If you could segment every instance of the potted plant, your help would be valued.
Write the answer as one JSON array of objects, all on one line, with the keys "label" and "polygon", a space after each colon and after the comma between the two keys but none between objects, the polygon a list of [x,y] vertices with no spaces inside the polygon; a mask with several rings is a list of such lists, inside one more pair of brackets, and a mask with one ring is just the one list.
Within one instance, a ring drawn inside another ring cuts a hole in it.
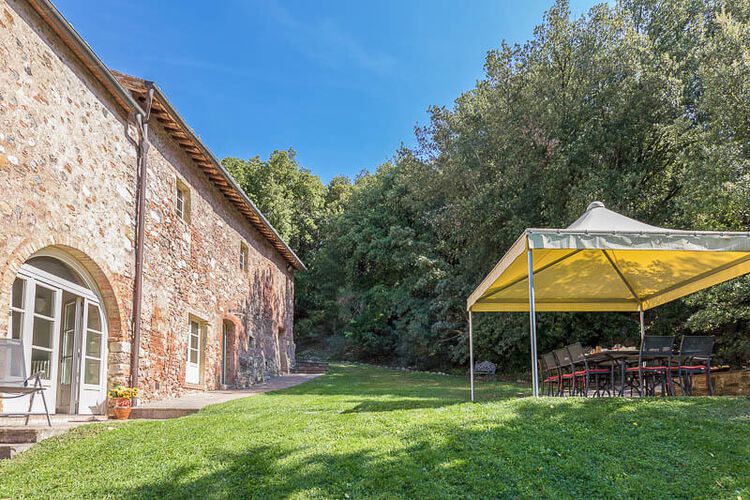
[{"label": "potted plant", "polygon": [[132,399],[138,396],[138,389],[134,387],[126,387],[119,385],[112,388],[109,392],[109,398],[113,400],[114,404],[114,408],[113,409],[116,419],[120,420],[124,420],[129,418],[131,411],[131,405]]}]

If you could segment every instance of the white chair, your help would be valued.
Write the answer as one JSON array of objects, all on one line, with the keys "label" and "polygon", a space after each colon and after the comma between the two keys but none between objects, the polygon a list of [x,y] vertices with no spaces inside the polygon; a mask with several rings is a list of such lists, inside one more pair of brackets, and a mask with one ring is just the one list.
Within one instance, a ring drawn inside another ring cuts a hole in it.
[{"label": "white chair", "polygon": [[29,395],[30,399],[28,411],[24,413],[2,413],[0,416],[6,417],[13,416],[25,416],[25,425],[28,425],[30,416],[32,415],[33,402],[37,393],[41,395],[48,424],[51,428],[51,421],[41,381],[41,372],[35,372],[30,377],[26,377],[23,345],[20,339],[0,339],[0,399],[9,399],[18,398]]}]

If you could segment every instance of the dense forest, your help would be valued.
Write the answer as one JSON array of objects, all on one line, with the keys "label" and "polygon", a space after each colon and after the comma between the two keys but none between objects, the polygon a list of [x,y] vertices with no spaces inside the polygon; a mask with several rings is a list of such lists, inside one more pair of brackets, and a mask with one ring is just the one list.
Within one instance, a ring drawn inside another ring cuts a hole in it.
[{"label": "dense forest", "polygon": [[[614,5],[600,4],[579,18],[572,18],[566,1],[558,1],[547,13],[530,40],[521,45],[502,44],[487,54],[484,77],[457,99],[451,108],[432,107],[428,124],[415,130],[418,147],[396,151],[391,161],[353,179],[337,177],[327,184],[300,166],[293,151],[277,151],[267,160],[226,158],[224,164],[311,269],[296,276],[297,351],[427,369],[445,369],[467,363],[466,297],[526,227],[565,227],[578,217],[592,200],[602,200],[611,209],[657,226],[710,230],[750,230],[750,0],[624,0]],[[718,335],[717,351],[724,362],[746,366],[750,359],[750,279],[741,278],[646,313],[649,332],[710,333]],[[539,317],[540,350],[573,340],[603,344],[638,337],[637,317],[629,314],[548,314]],[[528,314],[477,315],[476,328],[477,358],[495,360],[504,370],[528,369]]]}]

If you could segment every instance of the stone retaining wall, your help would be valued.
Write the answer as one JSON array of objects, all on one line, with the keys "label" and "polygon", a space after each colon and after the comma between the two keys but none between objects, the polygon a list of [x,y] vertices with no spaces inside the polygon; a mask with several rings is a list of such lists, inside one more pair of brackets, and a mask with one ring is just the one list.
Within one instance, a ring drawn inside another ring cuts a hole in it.
[{"label": "stone retaining wall", "polygon": [[[750,370],[716,372],[711,375],[715,395],[745,395],[750,396]],[[703,395],[707,394],[706,381],[705,376],[696,376],[693,378],[694,384],[694,393],[697,395]]]}]

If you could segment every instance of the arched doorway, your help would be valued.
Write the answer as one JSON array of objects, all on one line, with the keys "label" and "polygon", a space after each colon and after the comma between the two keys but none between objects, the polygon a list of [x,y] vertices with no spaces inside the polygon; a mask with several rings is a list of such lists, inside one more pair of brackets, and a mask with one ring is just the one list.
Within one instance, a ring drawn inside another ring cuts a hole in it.
[{"label": "arched doorway", "polygon": [[226,318],[222,323],[221,362],[221,366],[220,383],[222,388],[234,386],[235,376],[235,359],[234,355],[235,349],[234,343],[235,335],[235,324]]},{"label": "arched doorway", "polygon": [[282,326],[277,329],[276,343],[277,345],[277,353],[279,362],[278,366],[279,368],[280,374],[287,374],[289,371],[288,362],[287,345],[287,341],[285,337],[285,330]]},{"label": "arched doorway", "polygon": [[11,292],[9,329],[11,337],[22,340],[27,374],[40,373],[50,410],[59,413],[97,414],[103,412],[106,406],[107,354],[107,322],[100,294],[93,280],[82,266],[65,253],[50,249],[34,255],[22,265],[13,283]]}]

